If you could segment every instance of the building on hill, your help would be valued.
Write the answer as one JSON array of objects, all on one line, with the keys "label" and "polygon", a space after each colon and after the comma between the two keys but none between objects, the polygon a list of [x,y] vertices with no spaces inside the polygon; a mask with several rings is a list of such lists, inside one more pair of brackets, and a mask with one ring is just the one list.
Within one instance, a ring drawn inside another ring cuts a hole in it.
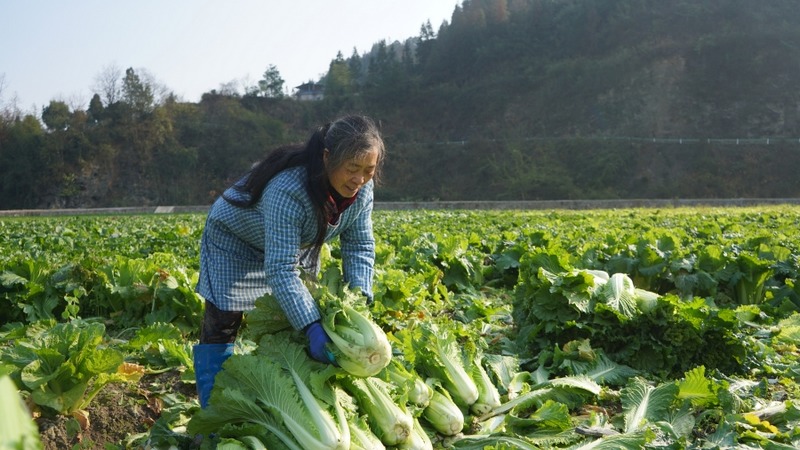
[{"label": "building on hill", "polygon": [[324,88],[323,84],[319,83],[312,82],[308,82],[298,86],[294,88],[294,92],[293,95],[295,99],[300,101],[319,100],[323,99],[324,95]]}]

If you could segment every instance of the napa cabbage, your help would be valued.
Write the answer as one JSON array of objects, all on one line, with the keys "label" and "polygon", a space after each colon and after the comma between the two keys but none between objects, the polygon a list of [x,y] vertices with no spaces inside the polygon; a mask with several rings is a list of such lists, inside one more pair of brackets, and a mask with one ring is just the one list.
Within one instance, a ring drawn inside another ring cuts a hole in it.
[{"label": "napa cabbage", "polygon": [[332,307],[329,300],[323,313],[322,325],[332,342],[332,351],[337,364],[349,374],[360,377],[368,377],[376,375],[388,365],[392,357],[392,349],[384,331],[373,321],[369,317],[367,312],[359,311],[352,306],[345,304],[337,305]]},{"label": "napa cabbage", "polygon": [[413,368],[407,368],[397,359],[393,359],[391,363],[384,369],[384,379],[386,379],[402,390],[407,393],[407,400],[415,406],[423,408],[428,405],[433,394],[432,389]]},{"label": "napa cabbage", "polygon": [[458,406],[452,399],[448,392],[437,385],[436,387],[432,389],[433,394],[429,403],[422,413],[422,417],[438,432],[446,436],[452,436],[457,434],[463,430],[465,421],[464,415]]},{"label": "napa cabbage", "polygon": [[324,377],[326,370],[336,370],[315,362],[308,357],[302,344],[292,341],[284,334],[271,336],[267,334],[260,343],[257,354],[235,355],[228,359],[217,376],[208,407],[194,415],[188,425],[190,434],[210,434],[216,432],[227,424],[258,424],[276,436],[290,449],[320,450],[325,449],[350,449],[350,430],[345,412],[338,397],[343,395],[337,386],[326,381]]},{"label": "napa cabbage", "polygon": [[477,354],[474,358],[471,370],[471,376],[478,389],[478,397],[474,403],[470,407],[470,411],[477,415],[485,414],[501,405],[500,393],[498,389],[495,385],[482,365],[482,354]]},{"label": "napa cabbage", "polygon": [[349,421],[351,437],[351,450],[385,450],[385,446],[370,428],[366,420],[362,415]]},{"label": "napa cabbage", "polygon": [[[349,374],[360,377],[376,376],[392,359],[392,349],[385,332],[374,321],[364,299],[358,292],[349,290],[341,281],[341,275],[335,267],[329,269],[324,273],[320,282],[307,281],[306,284],[319,306],[322,326],[332,342],[328,348],[334,356],[337,365]],[[244,337],[250,340],[259,341],[265,336],[292,330],[288,320],[273,294],[268,294],[256,300],[256,307],[248,313]]]},{"label": "napa cabbage", "polygon": [[[366,297],[358,290],[351,290],[344,281],[338,267],[330,266],[322,274],[318,281],[307,280],[306,284],[319,306],[322,327],[333,342],[328,348],[333,354],[337,365],[349,374],[359,377],[375,376],[388,365],[392,357],[392,348],[385,333],[373,319],[366,303]],[[274,300],[268,298],[257,305],[256,310],[261,308],[263,312],[254,314],[258,320],[257,324],[265,328],[257,336],[278,331],[283,327],[282,315]]]},{"label": "napa cabbage", "polygon": [[9,376],[3,374],[0,378],[0,396],[3,400],[0,404],[0,411],[2,411],[2,420],[0,420],[0,448],[5,449],[33,450],[43,448],[38,430],[15,385]]},{"label": "napa cabbage", "polygon": [[467,354],[459,345],[453,331],[431,322],[429,323],[420,323],[418,340],[410,351],[416,352],[415,359],[415,365],[429,377],[433,377],[441,382],[443,387],[450,393],[456,403],[463,407],[467,408],[477,401],[480,393],[476,384],[470,374],[472,363]]},{"label": "napa cabbage", "polygon": [[97,394],[110,383],[124,383],[138,381],[144,373],[141,367],[125,363],[123,353],[114,348],[104,345],[105,327],[102,323],[74,319],[65,323],[56,323],[52,320],[41,321],[26,327],[14,345],[0,355],[0,362],[16,368],[9,373],[21,388],[30,392],[33,402],[65,415],[78,414],[85,415],[85,410]]},{"label": "napa cabbage", "polygon": [[410,438],[413,426],[413,417],[404,404],[399,404],[394,398],[392,385],[376,377],[359,378],[351,376],[340,377],[341,384],[345,389],[356,401],[360,410],[365,414],[370,427],[383,444],[391,446],[398,445]]},{"label": "napa cabbage", "polygon": [[411,434],[407,440],[396,446],[397,450],[433,450],[433,444],[427,433],[420,424],[419,420],[415,417],[413,420],[413,426]]}]

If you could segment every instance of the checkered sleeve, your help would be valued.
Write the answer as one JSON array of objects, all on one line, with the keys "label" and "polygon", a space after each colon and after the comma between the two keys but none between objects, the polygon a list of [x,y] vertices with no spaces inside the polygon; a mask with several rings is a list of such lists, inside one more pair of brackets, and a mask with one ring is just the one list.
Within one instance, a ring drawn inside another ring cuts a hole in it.
[{"label": "checkered sleeve", "polygon": [[343,276],[352,288],[360,288],[362,293],[371,301],[373,296],[372,287],[375,256],[375,243],[372,226],[373,193],[371,189],[363,189],[359,195],[364,195],[365,203],[354,223],[340,235],[340,245],[342,257]]},{"label": "checkered sleeve", "polygon": [[313,321],[320,320],[320,313],[315,301],[301,280],[298,260],[302,239],[303,226],[308,214],[312,214],[307,198],[303,196],[303,192],[280,183],[271,184],[263,195],[269,199],[264,208],[265,222],[265,244],[264,265],[267,283],[286,315],[291,325],[296,329],[301,329]]}]

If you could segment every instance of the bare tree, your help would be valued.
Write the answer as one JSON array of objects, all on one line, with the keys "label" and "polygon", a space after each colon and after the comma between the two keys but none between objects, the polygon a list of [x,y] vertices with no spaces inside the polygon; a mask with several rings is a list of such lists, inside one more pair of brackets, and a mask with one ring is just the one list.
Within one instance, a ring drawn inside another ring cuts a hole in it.
[{"label": "bare tree", "polygon": [[[106,106],[122,100],[123,94],[123,83],[126,71],[115,63],[111,63],[103,67],[100,73],[95,77],[92,92],[100,95],[103,102]],[[153,74],[144,68],[138,68],[135,72],[138,77],[140,82],[150,90],[155,104],[163,104],[172,94],[171,90],[162,83],[158,82]]]},{"label": "bare tree", "polygon": [[120,100],[122,91],[122,80],[124,72],[122,68],[115,63],[111,63],[103,67],[100,73],[95,77],[92,89],[94,93],[98,93],[102,98],[106,106],[116,102]]},{"label": "bare tree", "polygon": [[152,92],[155,104],[158,105],[164,104],[166,100],[172,93],[170,89],[164,84],[157,80],[155,76],[148,70],[144,68],[137,68],[136,72],[142,83],[149,87]]},{"label": "bare tree", "polygon": [[9,113],[8,109],[4,103],[3,98],[3,93],[5,86],[5,73],[0,73],[0,120],[4,122],[8,120]]},{"label": "bare tree", "polygon": [[236,80],[232,80],[228,82],[219,84],[218,93],[221,95],[236,97],[240,96],[238,89],[239,82]]},{"label": "bare tree", "polygon": [[83,92],[79,93],[75,93],[71,94],[68,98],[62,100],[67,104],[72,111],[76,111],[80,110],[85,111],[88,107],[89,101],[86,96]]},{"label": "bare tree", "polygon": [[245,95],[256,95],[259,89],[256,83],[250,74],[247,74],[239,79],[239,87],[244,94]]},{"label": "bare tree", "polygon": [[6,82],[5,81],[5,73],[0,73],[0,114],[1,112],[4,116],[5,115],[6,107],[4,103],[3,96],[3,94]]},{"label": "bare tree", "polygon": [[4,92],[7,86],[4,72],[0,76],[0,120],[4,123],[10,123],[22,116],[22,112],[18,105],[19,101],[18,95],[15,93],[7,100],[4,99]]}]

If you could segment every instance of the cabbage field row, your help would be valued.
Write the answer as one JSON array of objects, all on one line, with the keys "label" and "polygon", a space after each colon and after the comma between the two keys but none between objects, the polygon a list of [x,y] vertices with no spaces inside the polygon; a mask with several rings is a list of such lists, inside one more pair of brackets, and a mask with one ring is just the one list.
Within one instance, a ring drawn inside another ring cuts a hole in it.
[{"label": "cabbage field row", "polygon": [[[391,347],[391,363],[378,373],[351,375],[343,368],[318,364],[306,357],[302,342],[264,297],[246,318],[236,350],[204,411],[192,393],[153,388],[152,377],[174,375],[185,387],[193,384],[192,345],[197,342],[203,302],[193,291],[197,275],[199,242],[204,214],[0,218],[0,381],[10,379],[40,427],[46,418],[60,417],[75,448],[304,448],[300,430],[310,431],[327,448],[596,449],[792,449],[800,446],[800,207],[770,206],[761,208],[685,208],[576,211],[375,211],[377,250],[374,303],[352,305],[385,335]],[[113,386],[135,386],[124,391],[137,403],[157,404],[157,416],[142,430],[101,442],[91,431],[104,421],[97,402]],[[332,299],[356,299],[339,282],[335,244],[326,251],[319,293]],[[60,448],[43,434],[11,448]],[[270,395],[281,390],[292,394],[284,400]],[[3,432],[0,445],[11,443]]]}]

